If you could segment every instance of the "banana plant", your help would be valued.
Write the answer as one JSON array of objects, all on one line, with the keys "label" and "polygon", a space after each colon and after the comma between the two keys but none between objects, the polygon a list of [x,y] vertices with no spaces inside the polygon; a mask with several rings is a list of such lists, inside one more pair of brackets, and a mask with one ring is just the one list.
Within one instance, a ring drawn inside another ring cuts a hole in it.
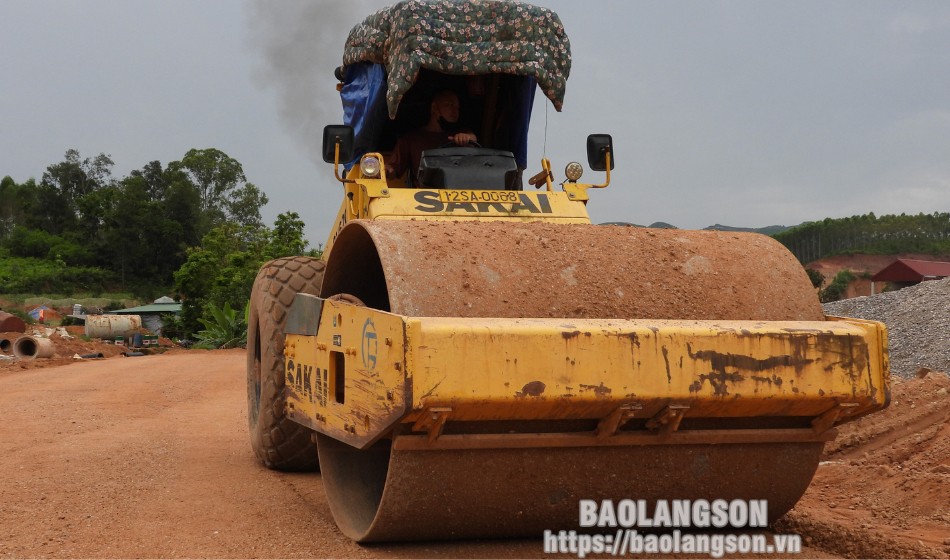
[{"label": "banana plant", "polygon": [[213,319],[198,318],[205,329],[195,334],[198,341],[196,347],[210,349],[244,347],[246,344],[247,326],[249,306],[245,305],[244,314],[239,314],[238,310],[232,309],[229,303],[225,303],[223,307],[208,306]]}]

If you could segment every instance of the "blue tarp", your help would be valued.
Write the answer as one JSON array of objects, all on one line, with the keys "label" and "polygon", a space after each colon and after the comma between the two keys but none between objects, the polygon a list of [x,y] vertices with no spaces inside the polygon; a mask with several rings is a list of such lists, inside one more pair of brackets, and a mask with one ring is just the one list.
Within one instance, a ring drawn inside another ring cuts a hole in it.
[{"label": "blue tarp", "polygon": [[386,72],[382,65],[366,62],[347,66],[344,84],[341,93],[344,111],[344,124],[354,127],[355,141],[355,153],[358,157],[367,152],[376,150],[383,126],[388,119],[386,107]]},{"label": "blue tarp", "polygon": [[28,314],[35,320],[40,321],[42,316],[44,315],[44,311],[48,311],[51,309],[45,306],[40,306],[29,311],[28,310]]}]

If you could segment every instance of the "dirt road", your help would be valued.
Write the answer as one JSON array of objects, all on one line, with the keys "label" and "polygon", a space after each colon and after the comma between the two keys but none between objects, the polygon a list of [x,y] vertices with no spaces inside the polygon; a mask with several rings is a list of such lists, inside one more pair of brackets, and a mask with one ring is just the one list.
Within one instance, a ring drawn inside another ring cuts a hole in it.
[{"label": "dirt road", "polygon": [[0,432],[0,557],[64,557],[68,558],[193,557],[535,557],[543,555],[538,542],[511,541],[359,547],[338,532],[332,521],[318,474],[286,474],[267,470],[258,463],[247,441],[243,350],[210,352],[194,351],[136,358],[118,358],[46,368],[0,370],[0,408],[4,417]]},{"label": "dirt road", "polygon": [[[247,441],[243,350],[174,352],[159,356],[110,359],[48,367],[0,368],[0,558],[16,557],[99,558],[156,557],[545,557],[540,540],[408,544],[361,547],[347,540],[333,525],[318,474],[286,474],[267,470],[258,464]],[[818,547],[805,550],[805,556],[938,556],[944,553],[941,532],[950,527],[946,514],[946,431],[947,399],[919,398],[913,409],[923,416],[937,446],[928,448],[927,477],[919,478],[921,498],[914,500],[915,487],[889,469],[873,465],[875,455],[892,449],[873,434],[893,432],[880,422],[872,431],[846,439],[840,460],[824,465],[801,505],[790,516],[787,527]],[[878,479],[909,497],[910,505],[899,504],[885,495],[876,502],[853,502],[848,483],[863,497]],[[927,395],[948,387],[945,375],[933,383],[918,379]],[[926,533],[915,534],[914,516],[929,520]],[[867,548],[849,548],[853,542],[869,539]],[[931,509],[918,514],[913,504],[931,505]],[[907,434],[920,448],[920,431]],[[899,406],[893,408],[897,424],[902,424]],[[855,451],[871,441],[871,453]],[[828,505],[828,494],[841,506]],[[911,465],[909,453],[900,464]]]}]

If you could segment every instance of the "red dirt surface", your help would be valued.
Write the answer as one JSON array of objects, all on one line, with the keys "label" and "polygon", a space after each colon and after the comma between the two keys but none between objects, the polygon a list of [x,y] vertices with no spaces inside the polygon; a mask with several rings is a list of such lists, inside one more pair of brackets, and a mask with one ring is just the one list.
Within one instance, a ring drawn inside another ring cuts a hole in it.
[{"label": "red dirt surface", "polygon": [[[331,519],[319,474],[289,474],[266,470],[257,461],[248,442],[243,351],[176,351],[161,355],[63,363],[58,359],[36,360],[28,369],[7,365],[0,367],[0,473],[0,558],[102,558],[183,557],[244,558],[346,557],[479,558],[545,557],[540,540],[421,543],[360,547],[342,536]],[[891,408],[842,427],[838,439],[826,447],[827,458],[800,504],[776,525],[776,531],[801,534],[808,548],[791,558],[837,557],[902,558],[921,557],[946,558],[950,552],[950,401],[948,376],[933,372],[922,378],[894,382]]]},{"label": "red dirt surface", "polygon": [[950,556],[950,395],[950,377],[943,373],[929,372],[922,377],[908,380],[892,379],[892,399],[890,408],[841,427],[836,440],[825,445],[825,457],[808,491],[793,511],[788,514],[782,528],[810,536],[814,546],[850,557],[912,557],[929,558]]}]

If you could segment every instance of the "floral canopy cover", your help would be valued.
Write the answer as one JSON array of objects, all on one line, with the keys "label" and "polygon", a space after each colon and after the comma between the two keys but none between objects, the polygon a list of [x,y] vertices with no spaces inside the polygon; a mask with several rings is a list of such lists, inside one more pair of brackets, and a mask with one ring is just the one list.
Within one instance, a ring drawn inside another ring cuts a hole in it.
[{"label": "floral canopy cover", "polygon": [[551,10],[523,3],[498,0],[407,0],[373,14],[352,29],[345,44],[343,66],[363,62],[380,64],[387,69],[386,101],[390,118],[394,118],[403,95],[410,89],[422,68],[446,74],[465,75],[500,73],[532,76],[557,110],[561,111],[571,64],[569,41],[559,17]]}]

